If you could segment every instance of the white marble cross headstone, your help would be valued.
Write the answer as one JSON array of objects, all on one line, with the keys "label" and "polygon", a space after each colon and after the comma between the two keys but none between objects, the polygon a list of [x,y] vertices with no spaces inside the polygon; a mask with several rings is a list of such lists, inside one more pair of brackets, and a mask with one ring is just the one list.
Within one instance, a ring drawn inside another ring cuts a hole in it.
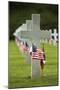
[{"label": "white marble cross headstone", "polygon": [[[32,14],[32,31],[21,31],[21,38],[23,38],[27,39],[27,38],[38,47],[39,47],[40,41],[39,43],[40,39],[45,39],[50,38],[50,32],[48,31],[41,31],[40,28],[40,15],[38,14]],[[31,60],[31,77],[40,77],[40,61],[38,60]]]},{"label": "white marble cross headstone", "polygon": [[[54,47],[57,43],[55,42],[57,42],[57,38],[58,34],[56,29],[54,29],[54,33],[52,33],[52,30],[50,30],[51,34],[51,39],[53,42]],[[54,38],[55,39],[52,39],[52,35]]]}]

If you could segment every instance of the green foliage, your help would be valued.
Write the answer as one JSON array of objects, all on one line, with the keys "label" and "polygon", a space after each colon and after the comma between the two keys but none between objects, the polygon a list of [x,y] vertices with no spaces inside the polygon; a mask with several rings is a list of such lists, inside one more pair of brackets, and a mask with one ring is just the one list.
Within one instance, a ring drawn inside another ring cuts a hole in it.
[{"label": "green foliage", "polygon": [[24,21],[31,19],[31,15],[33,14],[37,14],[36,13],[41,15],[41,20],[40,25],[41,23],[41,29],[57,28],[58,28],[58,5],[43,4],[40,4],[36,3],[38,4],[34,3],[36,4],[32,3],[25,3],[19,2],[21,3],[17,2],[9,2],[9,31],[10,37],[8,38],[13,39],[13,32],[22,24],[26,22]]},{"label": "green foliage", "polygon": [[[9,72],[8,70],[9,75],[8,80],[9,78],[9,88],[13,88],[26,87],[32,87],[36,86],[34,87],[41,86],[53,86],[58,85],[58,59],[57,61],[58,57],[58,53],[57,55],[58,51],[57,53],[57,47],[53,46],[54,45],[44,44],[44,46],[46,54],[46,63],[44,71],[45,76],[41,77],[40,75],[40,78],[35,79],[31,79],[30,77],[31,73],[31,66],[26,64],[25,61],[25,55],[22,55],[22,54],[19,50],[14,41],[10,41],[9,44]],[[42,45],[41,46],[42,48]]]}]

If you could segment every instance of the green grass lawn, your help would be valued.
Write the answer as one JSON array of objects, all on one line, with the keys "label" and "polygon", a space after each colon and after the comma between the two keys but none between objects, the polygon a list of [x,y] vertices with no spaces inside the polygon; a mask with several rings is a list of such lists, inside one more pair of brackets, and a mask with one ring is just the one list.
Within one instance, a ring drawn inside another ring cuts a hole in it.
[{"label": "green grass lawn", "polygon": [[46,54],[46,63],[44,71],[45,75],[45,76],[35,79],[32,79],[30,78],[31,74],[31,66],[26,64],[25,61],[25,56],[23,55],[22,54],[19,50],[14,41],[10,41],[9,44],[9,72],[8,70],[9,75],[8,80],[9,78],[9,88],[17,88],[22,87],[20,88],[25,87],[32,87],[36,86],[34,87],[45,86],[50,86],[54,85],[54,86],[58,85],[58,54],[57,47],[52,45],[46,44],[44,45]]}]

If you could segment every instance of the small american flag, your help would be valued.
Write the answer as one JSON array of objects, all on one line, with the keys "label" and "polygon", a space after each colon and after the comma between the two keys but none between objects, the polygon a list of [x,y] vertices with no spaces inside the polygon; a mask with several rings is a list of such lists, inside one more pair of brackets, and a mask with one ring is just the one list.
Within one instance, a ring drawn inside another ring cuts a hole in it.
[{"label": "small american flag", "polygon": [[40,59],[44,60],[44,55],[43,57],[44,52],[42,50],[38,49],[37,48],[36,52],[32,52],[32,59],[33,59],[42,60]]}]

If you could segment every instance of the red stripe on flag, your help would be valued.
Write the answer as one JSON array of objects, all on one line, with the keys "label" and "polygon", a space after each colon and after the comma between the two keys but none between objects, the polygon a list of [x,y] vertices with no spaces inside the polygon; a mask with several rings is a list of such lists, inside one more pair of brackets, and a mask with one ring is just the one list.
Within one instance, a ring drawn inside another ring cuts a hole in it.
[{"label": "red stripe on flag", "polygon": [[36,51],[38,52],[32,52],[32,59],[36,59],[39,60],[44,59],[43,52],[38,50]]}]

